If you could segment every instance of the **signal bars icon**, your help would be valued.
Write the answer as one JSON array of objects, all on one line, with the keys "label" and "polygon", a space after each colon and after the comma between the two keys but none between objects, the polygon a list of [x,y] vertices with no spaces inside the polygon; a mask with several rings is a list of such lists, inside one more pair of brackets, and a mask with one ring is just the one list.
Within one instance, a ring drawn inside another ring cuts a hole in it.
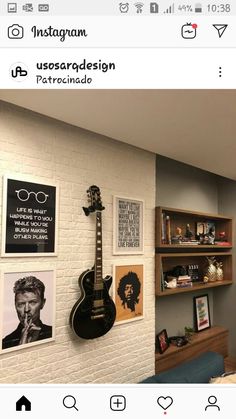
[{"label": "signal bars icon", "polygon": [[133,5],[135,6],[137,10],[135,11],[138,13],[142,13],[143,9],[142,11],[144,4],[145,3],[138,2]]},{"label": "signal bars icon", "polygon": [[174,13],[174,5],[175,7],[174,3],[168,7],[164,12],[164,14],[169,14]]}]

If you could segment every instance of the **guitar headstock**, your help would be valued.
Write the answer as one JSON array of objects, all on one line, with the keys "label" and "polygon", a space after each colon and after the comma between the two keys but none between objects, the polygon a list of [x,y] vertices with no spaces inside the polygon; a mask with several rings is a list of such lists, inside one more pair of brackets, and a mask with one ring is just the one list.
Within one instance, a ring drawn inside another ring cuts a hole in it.
[{"label": "guitar headstock", "polygon": [[105,208],[102,204],[101,197],[101,193],[99,187],[95,186],[97,185],[93,185],[87,190],[88,200],[91,206],[87,207],[83,207],[83,211],[84,210],[86,216],[93,212],[100,211],[104,210]]}]

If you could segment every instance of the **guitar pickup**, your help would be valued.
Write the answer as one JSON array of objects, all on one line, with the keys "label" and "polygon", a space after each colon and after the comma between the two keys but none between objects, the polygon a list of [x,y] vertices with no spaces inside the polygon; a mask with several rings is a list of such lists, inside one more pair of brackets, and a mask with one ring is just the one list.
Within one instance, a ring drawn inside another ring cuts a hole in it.
[{"label": "guitar pickup", "polygon": [[92,309],[92,313],[97,314],[95,313],[102,312],[104,311],[104,307],[100,307]]},{"label": "guitar pickup", "polygon": [[98,308],[103,307],[104,303],[105,302],[101,299],[102,300],[96,300],[93,302],[93,306],[94,308]]},{"label": "guitar pickup", "polygon": [[100,318],[104,318],[105,316],[105,314],[96,314],[98,315],[93,315],[91,316],[91,320],[99,319]]}]

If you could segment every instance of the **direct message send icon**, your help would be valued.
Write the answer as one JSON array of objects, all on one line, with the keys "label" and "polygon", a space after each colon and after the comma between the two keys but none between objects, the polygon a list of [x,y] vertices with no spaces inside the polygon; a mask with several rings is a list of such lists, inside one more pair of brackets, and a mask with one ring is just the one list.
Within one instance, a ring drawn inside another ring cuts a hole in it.
[{"label": "direct message send icon", "polygon": [[228,26],[228,24],[213,24],[213,27],[217,30],[219,37],[220,38],[221,38]]}]

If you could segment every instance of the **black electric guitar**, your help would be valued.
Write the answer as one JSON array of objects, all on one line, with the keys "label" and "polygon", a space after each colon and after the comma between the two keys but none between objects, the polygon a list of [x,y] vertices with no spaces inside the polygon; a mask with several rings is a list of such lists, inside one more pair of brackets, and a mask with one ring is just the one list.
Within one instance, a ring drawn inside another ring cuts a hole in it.
[{"label": "black electric guitar", "polygon": [[116,315],[116,310],[115,305],[109,295],[109,291],[112,281],[112,276],[106,276],[103,280],[102,271],[102,210],[106,209],[102,205],[100,194],[100,191],[98,187],[94,185],[87,191],[91,204],[88,208],[82,207],[87,216],[91,213],[95,212],[96,220],[96,241],[95,264],[93,268],[87,270],[81,274],[78,281],[81,292],[81,296],[72,309],[70,316],[70,325],[74,332],[80,337],[86,339],[91,339],[99,337],[106,334],[112,327],[114,323]]}]

